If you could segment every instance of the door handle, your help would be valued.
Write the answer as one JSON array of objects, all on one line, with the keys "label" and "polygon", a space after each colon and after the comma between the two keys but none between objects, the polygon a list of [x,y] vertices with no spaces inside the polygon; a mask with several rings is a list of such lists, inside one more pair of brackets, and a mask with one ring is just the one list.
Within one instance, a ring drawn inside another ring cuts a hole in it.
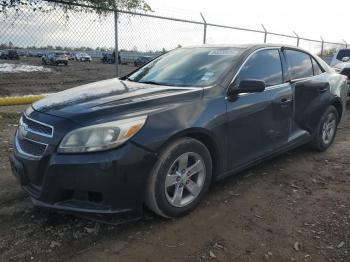
[{"label": "door handle", "polygon": [[319,91],[319,93],[323,93],[327,91],[329,89],[326,87],[322,87],[318,89]]},{"label": "door handle", "polygon": [[281,98],[280,102],[281,104],[285,104],[290,102],[293,100],[283,97],[285,98]]}]

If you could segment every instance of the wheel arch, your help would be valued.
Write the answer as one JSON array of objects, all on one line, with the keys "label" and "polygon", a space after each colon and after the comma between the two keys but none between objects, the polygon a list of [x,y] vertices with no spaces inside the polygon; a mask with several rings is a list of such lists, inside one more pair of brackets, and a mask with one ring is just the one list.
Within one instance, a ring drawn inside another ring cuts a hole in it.
[{"label": "wheel arch", "polygon": [[161,147],[160,152],[165,148],[172,142],[181,138],[186,138],[186,137],[195,139],[204,144],[207,148],[208,149],[212,159],[212,172],[214,180],[216,176],[220,171],[222,167],[220,160],[219,153],[220,152],[210,131],[204,128],[189,128],[184,130],[183,130],[171,136]]},{"label": "wheel arch", "polygon": [[336,109],[338,113],[339,118],[338,121],[338,123],[341,119],[343,114],[343,105],[340,99],[340,98],[337,97],[335,98],[331,101],[331,105],[333,105]]}]

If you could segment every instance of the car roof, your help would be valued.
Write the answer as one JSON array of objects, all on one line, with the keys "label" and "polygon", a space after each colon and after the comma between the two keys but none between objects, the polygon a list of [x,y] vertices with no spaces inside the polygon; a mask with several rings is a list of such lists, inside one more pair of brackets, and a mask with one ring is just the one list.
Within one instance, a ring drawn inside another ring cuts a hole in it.
[{"label": "car roof", "polygon": [[302,49],[302,48],[290,45],[280,44],[262,44],[252,43],[248,43],[246,44],[208,44],[194,45],[182,47],[183,48],[199,48],[203,47],[203,48],[207,47],[218,48],[234,48],[247,49],[251,49],[272,48],[274,47],[279,48],[285,47],[288,48],[299,49],[303,51],[307,51]]}]

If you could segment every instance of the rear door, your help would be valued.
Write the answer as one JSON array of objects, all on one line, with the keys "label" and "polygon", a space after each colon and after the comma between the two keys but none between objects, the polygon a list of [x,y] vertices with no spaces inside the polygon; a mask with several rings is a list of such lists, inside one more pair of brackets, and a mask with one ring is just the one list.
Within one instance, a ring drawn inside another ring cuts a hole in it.
[{"label": "rear door", "polygon": [[320,120],[321,116],[328,106],[332,97],[330,90],[330,86],[327,73],[324,72],[324,70],[313,57],[306,53],[299,50],[289,49],[285,49],[284,52],[289,69],[292,86],[294,93],[294,120],[293,131],[298,133],[301,129],[311,134],[316,128]]}]

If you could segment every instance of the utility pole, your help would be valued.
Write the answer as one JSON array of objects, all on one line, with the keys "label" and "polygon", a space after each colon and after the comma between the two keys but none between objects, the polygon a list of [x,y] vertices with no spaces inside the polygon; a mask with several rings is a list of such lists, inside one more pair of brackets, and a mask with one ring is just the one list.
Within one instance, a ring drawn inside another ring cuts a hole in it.
[{"label": "utility pole", "polygon": [[207,23],[202,13],[200,13],[201,16],[203,20],[204,24],[203,40],[203,44],[206,44],[206,37],[207,27]]},{"label": "utility pole", "polygon": [[297,39],[297,47],[299,47],[299,44],[300,40],[299,42],[300,38],[299,35],[294,31],[292,32],[296,35]]},{"label": "utility pole", "polygon": [[115,55],[116,71],[116,75],[118,78],[119,74],[119,63],[118,40],[118,12],[116,9],[114,12],[114,22],[115,38]]},{"label": "utility pole", "polygon": [[262,23],[261,25],[264,31],[264,43],[268,42],[267,41],[267,35],[268,33],[264,25]]}]

